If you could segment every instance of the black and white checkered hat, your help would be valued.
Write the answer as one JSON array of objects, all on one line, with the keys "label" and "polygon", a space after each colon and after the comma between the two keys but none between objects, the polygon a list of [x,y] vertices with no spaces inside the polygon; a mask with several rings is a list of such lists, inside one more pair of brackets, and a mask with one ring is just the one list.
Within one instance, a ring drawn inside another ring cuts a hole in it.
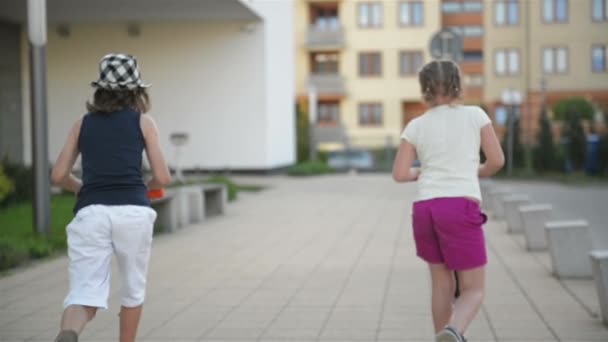
[{"label": "black and white checkered hat", "polygon": [[133,89],[149,87],[149,84],[146,84],[141,80],[136,57],[126,54],[108,54],[101,59],[99,66],[100,75],[98,80],[91,83],[93,87],[111,90],[133,90]]}]

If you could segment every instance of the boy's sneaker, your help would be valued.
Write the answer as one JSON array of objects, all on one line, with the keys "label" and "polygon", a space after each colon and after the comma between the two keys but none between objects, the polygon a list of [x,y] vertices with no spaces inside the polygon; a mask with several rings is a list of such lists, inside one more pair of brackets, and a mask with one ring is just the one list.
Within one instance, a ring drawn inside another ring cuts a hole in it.
[{"label": "boy's sneaker", "polygon": [[445,328],[436,335],[436,342],[467,342],[463,335],[460,334],[457,330],[452,327],[448,326],[445,327]]},{"label": "boy's sneaker", "polygon": [[76,332],[71,330],[65,330],[60,332],[55,341],[56,342],[78,342],[78,336]]}]

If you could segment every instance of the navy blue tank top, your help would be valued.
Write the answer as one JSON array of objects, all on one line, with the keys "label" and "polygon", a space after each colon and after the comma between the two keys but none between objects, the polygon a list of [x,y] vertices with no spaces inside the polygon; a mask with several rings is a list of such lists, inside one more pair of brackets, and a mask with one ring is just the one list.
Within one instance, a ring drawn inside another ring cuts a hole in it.
[{"label": "navy blue tank top", "polygon": [[147,196],[147,189],[144,183],[142,171],[142,155],[145,145],[143,134],[140,127],[140,113],[128,109],[110,113],[88,113],[83,118],[79,136],[78,145],[82,161],[82,178],[83,184],[74,209],[75,213],[82,208],[92,204],[111,205],[133,205],[150,206],[150,202]]}]

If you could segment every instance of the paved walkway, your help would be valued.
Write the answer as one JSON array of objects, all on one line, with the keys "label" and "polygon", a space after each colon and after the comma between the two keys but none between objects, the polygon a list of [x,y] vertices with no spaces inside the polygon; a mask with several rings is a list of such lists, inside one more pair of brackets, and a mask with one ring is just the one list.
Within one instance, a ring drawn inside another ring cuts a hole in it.
[{"label": "paved walkway", "polygon": [[[140,341],[433,341],[429,309],[429,279],[425,265],[415,257],[410,225],[410,203],[413,193],[412,185],[397,186],[385,175],[339,176],[304,180],[270,179],[271,188],[259,194],[244,196],[230,207],[227,216],[156,238],[150,272],[148,298],[140,331]],[[524,253],[520,239],[508,235],[503,222],[492,222],[486,226],[489,246],[488,291],[483,310],[468,332],[470,341],[608,341],[608,331],[597,319],[598,304],[591,281],[558,282],[549,275],[547,255]],[[0,341],[51,341],[55,334],[67,285],[66,257],[26,268],[0,280]],[[114,284],[110,310],[99,313],[83,335],[82,341],[117,341],[117,304]]]}]

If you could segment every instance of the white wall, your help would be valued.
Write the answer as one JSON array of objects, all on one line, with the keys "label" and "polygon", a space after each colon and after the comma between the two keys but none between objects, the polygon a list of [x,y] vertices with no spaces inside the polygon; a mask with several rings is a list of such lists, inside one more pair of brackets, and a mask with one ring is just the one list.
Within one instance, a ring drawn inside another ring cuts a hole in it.
[{"label": "white wall", "polygon": [[264,68],[265,72],[267,131],[266,139],[268,148],[267,161],[268,165],[277,166],[284,166],[294,164],[296,157],[295,107],[295,44],[294,21],[295,3],[291,0],[274,1],[260,0],[252,0],[245,3],[263,17],[263,22],[265,54]]},{"label": "white wall", "polygon": [[[128,37],[125,24],[96,24],[71,26],[71,35],[66,38],[59,37],[52,29],[49,33],[48,62],[50,157],[55,159],[73,122],[85,112],[84,102],[93,94],[88,84],[97,77],[98,60],[107,52],[125,52],[138,56],[143,78],[151,84],[152,114],[160,127],[163,147],[170,162],[173,152],[168,137],[171,132],[181,131],[190,133],[190,143],[183,148],[183,165],[188,168],[268,169],[288,164],[294,161],[292,49],[278,53],[292,42],[292,25],[289,19],[279,20],[280,15],[288,12],[287,7],[282,4],[278,6],[263,5],[263,10],[274,19],[269,21],[265,30],[258,21],[253,30],[244,29],[252,22],[162,23],[145,23],[141,25],[141,37]],[[29,106],[24,106],[25,126],[26,160],[30,162]],[[24,63],[28,60],[24,43]],[[275,34],[274,29],[288,31]],[[267,59],[272,59],[272,69]],[[265,52],[270,44],[273,49]]]}]

